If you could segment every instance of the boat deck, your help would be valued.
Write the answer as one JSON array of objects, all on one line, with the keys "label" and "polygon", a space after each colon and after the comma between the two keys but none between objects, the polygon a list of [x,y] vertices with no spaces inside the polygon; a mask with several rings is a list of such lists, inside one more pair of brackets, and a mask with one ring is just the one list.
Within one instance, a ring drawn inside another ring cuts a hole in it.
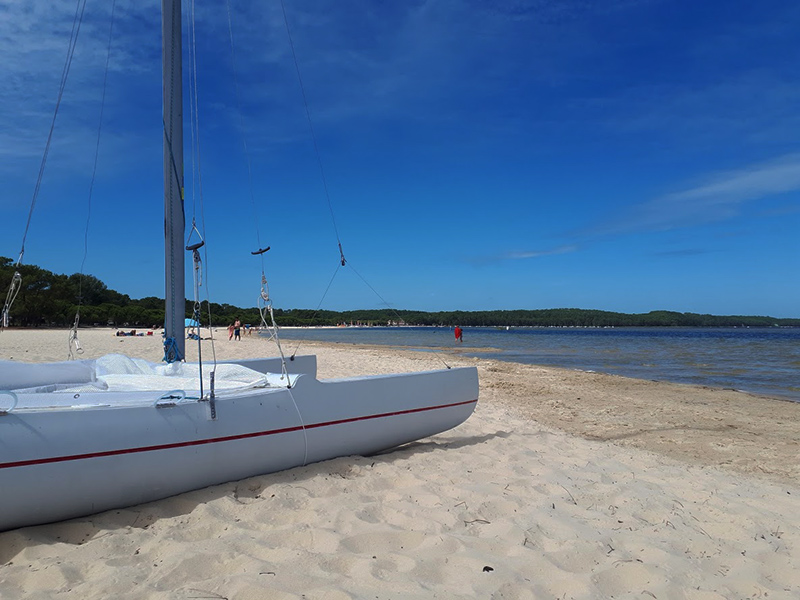
[{"label": "boat deck", "polygon": [[[200,401],[200,393],[196,379],[191,387],[178,388],[187,382],[179,377],[174,386],[169,384],[169,377],[164,377],[161,385],[151,381],[137,389],[135,381],[127,381],[125,387],[105,388],[88,383],[75,386],[54,385],[25,390],[0,390],[0,414],[21,411],[63,410],[67,409],[82,410],[98,408],[144,406],[165,407]],[[230,386],[215,390],[215,398],[221,399],[250,390],[268,391],[286,389],[288,380],[279,374],[267,373],[258,382],[235,386]],[[203,393],[207,400],[209,387],[207,381]],[[289,378],[293,386],[296,381],[297,375],[293,375]]]}]

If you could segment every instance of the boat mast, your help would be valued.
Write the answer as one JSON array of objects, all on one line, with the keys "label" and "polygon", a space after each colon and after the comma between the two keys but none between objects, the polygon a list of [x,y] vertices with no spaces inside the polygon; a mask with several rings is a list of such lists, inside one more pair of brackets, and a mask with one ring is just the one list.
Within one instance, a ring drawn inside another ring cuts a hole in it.
[{"label": "boat mast", "polygon": [[162,35],[164,158],[165,256],[166,275],[165,298],[165,362],[181,361],[185,356],[185,312],[184,247],[185,220],[183,202],[183,146],[181,0],[162,0]]}]

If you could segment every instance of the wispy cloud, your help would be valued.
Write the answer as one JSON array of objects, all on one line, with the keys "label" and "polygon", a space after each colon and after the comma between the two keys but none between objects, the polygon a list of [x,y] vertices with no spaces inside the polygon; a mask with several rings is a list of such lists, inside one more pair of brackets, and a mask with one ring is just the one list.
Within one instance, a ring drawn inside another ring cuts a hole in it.
[{"label": "wispy cloud", "polygon": [[554,255],[563,254],[574,252],[577,250],[577,246],[570,245],[542,251],[511,252],[499,257],[500,259],[513,260],[517,260],[537,258]]},{"label": "wispy cloud", "polygon": [[652,253],[652,256],[665,258],[674,257],[691,257],[706,254],[712,251],[705,249],[694,248],[692,249],[688,249],[672,250]]},{"label": "wispy cloud", "polygon": [[[5,58],[0,74],[0,122],[5,125],[0,137],[0,173],[17,173],[23,164],[28,168],[40,160],[55,107],[60,78],[66,58],[75,11],[75,4],[60,2],[9,2],[0,0],[0,53]],[[108,46],[111,7],[103,5],[85,12],[56,124],[57,132],[53,143],[56,150],[60,144],[71,150],[65,153],[70,166],[90,154],[96,135]],[[144,87],[142,73],[157,85],[160,61],[142,59],[144,55],[158,57],[160,50],[160,19],[156,2],[145,0],[133,6],[116,6],[114,34],[109,58],[109,82],[105,111],[106,126],[117,131],[109,135],[138,134],[140,124],[127,126]]]},{"label": "wispy cloud", "polygon": [[[317,2],[291,3],[286,7],[296,53],[316,122],[372,119],[434,120],[454,119],[473,102],[484,102],[488,98],[505,105],[504,88],[508,84],[523,88],[530,79],[549,87],[554,80],[563,81],[581,65],[587,42],[584,29],[598,13],[612,12],[653,0],[617,0],[598,7],[593,2],[552,0],[521,0],[505,3],[464,0],[424,0],[407,3],[376,3],[369,0],[346,0],[338,10],[321,9]],[[234,15],[241,45],[260,49],[250,55],[236,57],[269,74],[258,93],[260,99],[297,104],[296,77],[280,9],[259,8],[260,14]],[[275,100],[277,77],[281,79],[283,97]],[[487,126],[487,115],[470,126]],[[530,40],[536,39],[535,52]]]},{"label": "wispy cloud", "polygon": [[721,72],[715,80],[698,82],[687,76],[685,80],[676,82],[647,81],[621,89],[615,89],[612,94],[570,99],[569,105],[573,112],[581,111],[613,135],[642,136],[647,140],[657,135],[662,144],[688,145],[694,150],[717,147],[721,144],[760,144],[766,142],[790,143],[794,141],[792,133],[800,124],[800,117],[795,109],[800,98],[800,85],[777,67],[773,70],[766,69],[736,70]]},{"label": "wispy cloud", "polygon": [[723,221],[739,215],[744,205],[776,195],[800,189],[800,154],[791,154],[773,161],[719,174],[691,188],[658,197],[633,207],[626,215],[621,215],[592,229],[588,234],[605,235],[669,230]]},{"label": "wispy cloud", "polygon": [[579,246],[573,245],[566,245],[550,249],[527,251],[519,251],[507,252],[502,254],[489,256],[477,257],[470,259],[469,262],[475,265],[484,265],[507,261],[528,260],[576,252]]}]

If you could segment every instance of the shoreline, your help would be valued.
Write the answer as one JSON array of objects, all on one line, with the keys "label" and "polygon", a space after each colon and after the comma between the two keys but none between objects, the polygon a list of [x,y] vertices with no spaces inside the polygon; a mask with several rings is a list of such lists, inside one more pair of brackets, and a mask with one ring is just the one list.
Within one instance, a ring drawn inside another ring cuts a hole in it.
[{"label": "shoreline", "polygon": [[[796,369],[800,339],[796,331],[761,330],[664,328],[659,329],[627,328],[611,332],[591,328],[567,329],[534,329],[499,332],[474,328],[463,348],[464,352],[475,356],[538,366],[551,366],[625,376],[631,378],[690,384],[742,391],[756,395],[775,397],[800,403],[800,389],[791,375]],[[444,346],[450,348],[462,346],[442,336],[442,329],[431,333],[422,328],[416,328],[405,332],[383,328],[379,331],[349,332],[324,331],[312,332],[286,331],[283,336],[337,342],[362,341],[369,344],[415,345],[421,348]]]},{"label": "shoreline", "polygon": [[[764,476],[775,481],[796,482],[800,480],[800,403],[780,397],[707,386],[640,379],[605,373],[468,356],[462,349],[443,347],[429,351],[394,346],[301,340],[282,340],[284,355],[310,353],[318,355],[318,379],[440,369],[455,366],[478,366],[481,401],[497,403],[524,419],[589,440],[597,440],[654,452],[692,464],[725,467],[744,474]],[[65,360],[68,352],[68,330],[7,330],[0,335],[0,359],[42,362]],[[160,335],[116,337],[114,328],[95,328],[78,331],[84,351],[77,359],[91,359],[116,351],[159,363],[163,355]],[[241,342],[228,341],[222,328],[215,328],[214,344],[218,361],[239,357],[278,356],[276,345],[256,335],[243,335]],[[197,342],[186,340],[187,361],[197,361]],[[203,358],[208,365],[213,360],[211,339],[203,339]]]},{"label": "shoreline", "polygon": [[[103,598],[116,593],[136,599],[187,597],[344,599],[349,598],[551,598],[646,597],[715,600],[755,596],[785,598],[800,596],[800,466],[800,405],[731,391],[452,355],[443,358],[450,366],[473,365],[479,368],[480,396],[475,414],[458,428],[373,457],[347,457],[199,490],[159,501],[64,522],[0,533],[0,595],[13,600],[32,597]],[[301,342],[299,354],[317,353],[320,378],[444,368],[439,353]],[[0,358],[42,362],[63,359],[67,352],[67,330],[31,332],[0,332]],[[156,361],[161,359],[161,337],[115,337],[110,330],[79,332],[85,359],[116,351]],[[274,355],[275,344],[247,335],[240,342],[216,341],[217,359]],[[203,357],[211,357],[210,344],[203,343]],[[189,344],[189,359],[196,355],[196,344]],[[283,342],[288,355],[296,345]]]}]

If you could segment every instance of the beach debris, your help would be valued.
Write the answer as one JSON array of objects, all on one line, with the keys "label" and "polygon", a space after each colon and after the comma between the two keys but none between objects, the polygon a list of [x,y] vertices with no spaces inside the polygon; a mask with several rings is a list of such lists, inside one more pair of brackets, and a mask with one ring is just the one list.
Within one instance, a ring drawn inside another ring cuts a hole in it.
[{"label": "beach debris", "polygon": [[495,570],[490,566],[484,566],[483,568],[483,572],[491,572]]},{"label": "beach debris", "polygon": [[571,493],[567,488],[560,484],[559,484],[568,494],[573,504],[577,506],[577,502],[574,497]]},{"label": "beach debris", "polygon": [[192,595],[188,596],[189,598],[198,599],[228,600],[228,596],[223,596],[214,592],[195,588],[190,588],[187,590],[196,594],[204,594],[202,595]]}]

